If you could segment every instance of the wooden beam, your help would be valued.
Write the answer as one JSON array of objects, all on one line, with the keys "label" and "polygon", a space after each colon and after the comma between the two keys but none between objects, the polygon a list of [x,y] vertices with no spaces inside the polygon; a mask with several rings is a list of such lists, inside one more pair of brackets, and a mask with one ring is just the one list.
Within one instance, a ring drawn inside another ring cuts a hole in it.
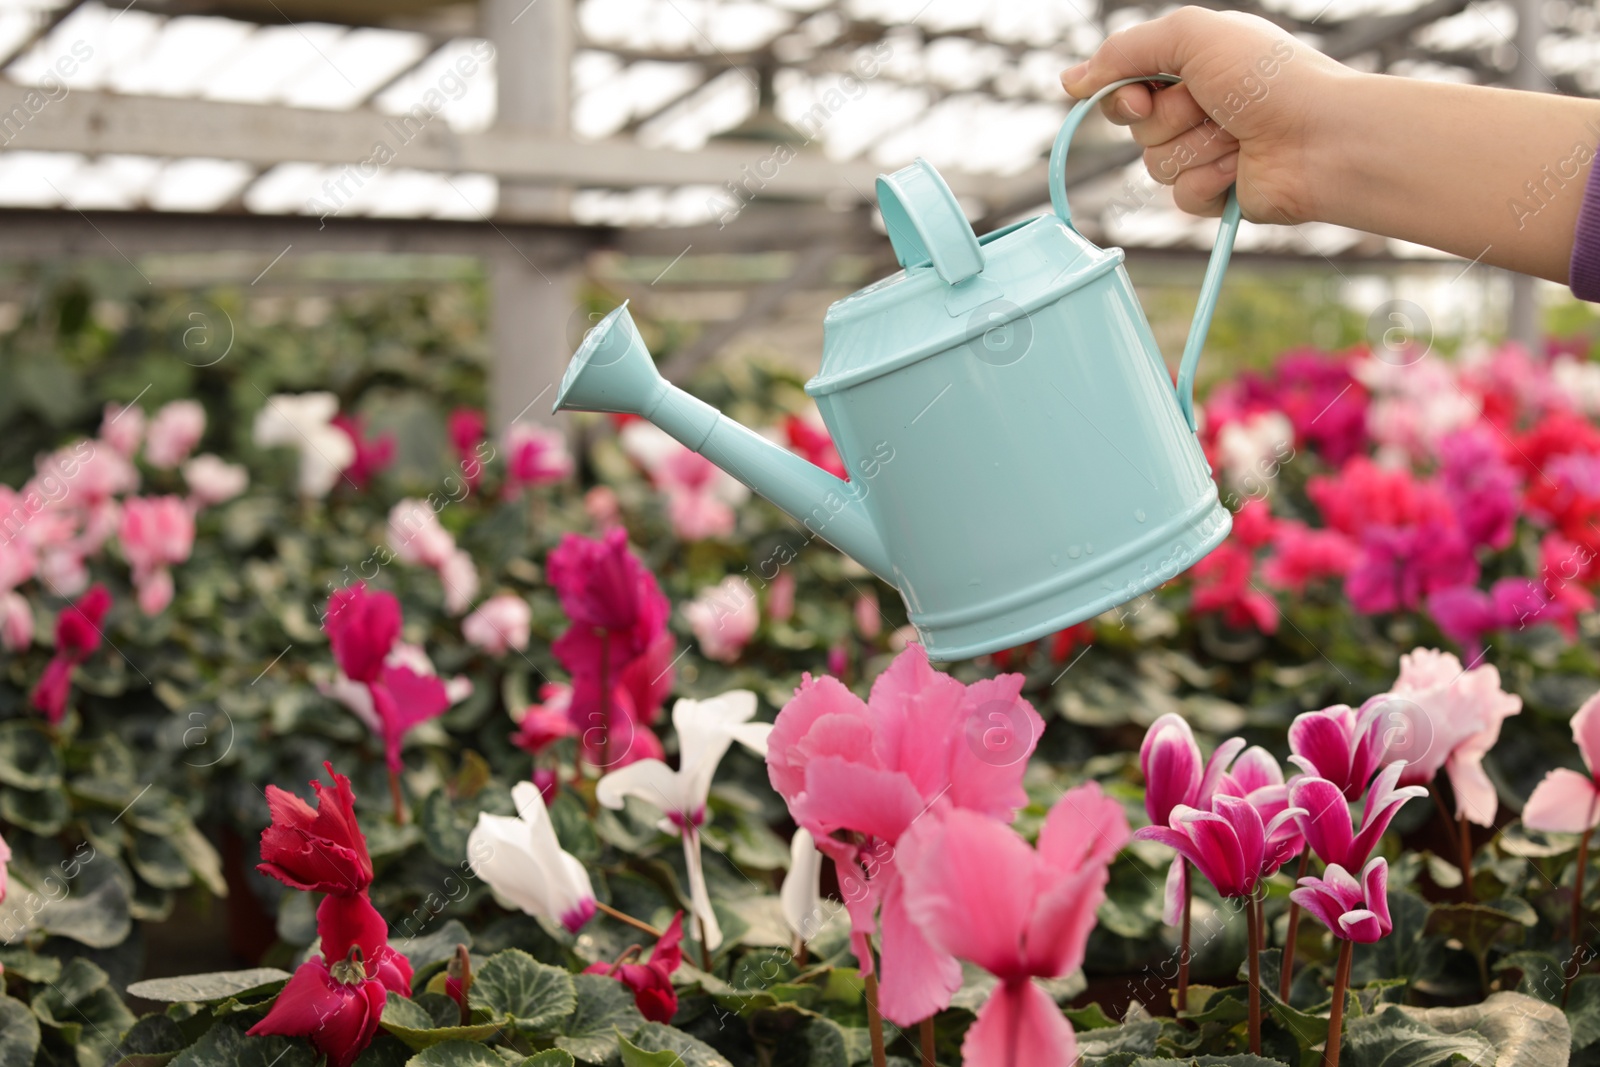
[{"label": "wooden beam", "polygon": [[[233,159],[268,167],[286,160],[349,167],[343,176],[348,190],[377,173],[376,159],[390,158],[387,166],[451,173],[480,172],[508,180],[559,185],[624,188],[648,185],[733,187],[761,198],[812,200],[839,193],[869,196],[880,168],[866,161],[832,161],[817,153],[797,151],[784,163],[772,143],[754,142],[745,147],[715,142],[692,153],[646,148],[627,141],[574,142],[563,137],[499,129],[482,133],[457,133],[440,117],[406,119],[363,108],[346,112],[80,91],[47,103],[34,115],[22,104],[35,89],[0,80],[0,138],[6,149]],[[1043,163],[1015,176],[948,173],[946,177],[957,194],[981,198],[1004,197],[1013,189],[1042,185]]]}]

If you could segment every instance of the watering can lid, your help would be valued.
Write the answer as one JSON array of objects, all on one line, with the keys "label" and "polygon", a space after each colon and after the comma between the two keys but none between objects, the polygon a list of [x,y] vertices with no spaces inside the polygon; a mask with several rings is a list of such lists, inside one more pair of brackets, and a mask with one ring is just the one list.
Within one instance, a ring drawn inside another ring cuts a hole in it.
[{"label": "watering can lid", "polygon": [[948,185],[927,160],[920,159],[876,182],[881,213],[902,271],[866,286],[832,305],[825,318],[824,352],[819,372],[805,387],[815,397],[844,389],[953,347],[1022,316],[1120,265],[1122,249],[1101,249],[1084,239],[1070,224],[1052,214],[1016,223],[977,238]]}]

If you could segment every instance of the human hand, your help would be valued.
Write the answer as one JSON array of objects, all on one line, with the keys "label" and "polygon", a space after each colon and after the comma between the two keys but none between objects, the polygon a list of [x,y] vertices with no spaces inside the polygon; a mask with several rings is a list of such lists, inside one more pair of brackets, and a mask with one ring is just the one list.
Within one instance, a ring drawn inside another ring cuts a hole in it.
[{"label": "human hand", "polygon": [[1147,83],[1123,87],[1101,102],[1109,120],[1128,127],[1144,150],[1144,164],[1154,180],[1172,187],[1177,206],[1196,215],[1220,216],[1229,187],[1236,184],[1244,217],[1257,222],[1296,223],[1318,218],[1318,153],[1330,147],[1319,140],[1327,111],[1339,107],[1339,80],[1360,76],[1300,42],[1271,23],[1256,16],[1189,7],[1112,34],[1088,61],[1061,74],[1067,93],[1082,100],[1114,80],[1164,72],[1182,77],[1182,84],[1153,91]]}]

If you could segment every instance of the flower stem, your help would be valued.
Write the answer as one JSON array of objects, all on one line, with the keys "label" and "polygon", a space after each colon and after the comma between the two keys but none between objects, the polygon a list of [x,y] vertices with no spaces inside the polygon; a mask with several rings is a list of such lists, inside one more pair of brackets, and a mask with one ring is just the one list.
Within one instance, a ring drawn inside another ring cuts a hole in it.
[{"label": "flower stem", "polygon": [[[1430,782],[1428,790],[1434,802],[1446,834],[1450,839],[1451,843],[1457,847],[1459,856],[1459,837],[1457,833],[1455,820],[1451,817],[1436,786]],[[1463,879],[1467,877],[1463,870]]]},{"label": "flower stem", "polygon": [[600,737],[596,749],[596,762],[597,774],[604,775],[607,766],[611,709],[609,678],[609,632],[603,631],[600,652],[600,689],[601,711]]},{"label": "flower stem", "polygon": [[596,900],[595,905],[598,910],[608,916],[626,924],[658,940],[662,937],[662,931],[603,902]]},{"label": "flower stem", "polygon": [[1262,936],[1261,923],[1261,902],[1258,888],[1245,898],[1248,935],[1249,1014],[1248,1019],[1248,1031],[1250,1051],[1258,1056],[1261,1051],[1261,1031],[1262,1015],[1260,991],[1260,958]]},{"label": "flower stem", "polygon": [[1463,814],[1458,821],[1459,841],[1463,882],[1466,898],[1469,902],[1475,899],[1472,871],[1474,851],[1470,826],[1467,819]]},{"label": "flower stem", "polygon": [[935,1033],[934,1016],[930,1015],[919,1023],[919,1038],[918,1038],[921,1067],[936,1067],[935,1052]]},{"label": "flower stem", "polygon": [[867,1007],[872,1060],[873,1067],[887,1067],[882,1017],[878,1007],[878,981],[875,971],[865,976],[865,998]]},{"label": "flower stem", "polygon": [[[1571,933],[1573,945],[1573,953],[1570,966],[1566,968],[1562,1004],[1564,1010],[1574,979],[1581,968],[1585,947],[1583,935],[1583,896],[1590,840],[1593,828],[1585,830],[1580,838],[1575,876],[1571,921]],[[1591,802],[1591,823],[1593,811],[1593,802]]]},{"label": "flower stem", "polygon": [[1184,896],[1182,908],[1181,931],[1177,994],[1177,1011],[1184,1012],[1188,1011],[1188,995],[1191,931],[1192,895],[1192,883],[1188,875],[1188,860],[1182,860],[1184,867]]},{"label": "flower stem", "polygon": [[1329,1028],[1324,1050],[1323,1067],[1338,1067],[1342,1037],[1343,1016],[1352,963],[1353,941],[1341,939],[1329,1019]]},{"label": "flower stem", "polygon": [[402,786],[399,774],[393,770],[389,770],[389,784],[395,822],[399,825],[405,825],[408,821]]},{"label": "flower stem", "polygon": [[[1279,988],[1279,1000],[1289,1003],[1297,944],[1297,933],[1300,915],[1300,905],[1292,900],[1288,911],[1286,939],[1281,959],[1281,968]],[[1302,850],[1295,880],[1296,885],[1306,876],[1310,857],[1310,851],[1308,846]]]}]

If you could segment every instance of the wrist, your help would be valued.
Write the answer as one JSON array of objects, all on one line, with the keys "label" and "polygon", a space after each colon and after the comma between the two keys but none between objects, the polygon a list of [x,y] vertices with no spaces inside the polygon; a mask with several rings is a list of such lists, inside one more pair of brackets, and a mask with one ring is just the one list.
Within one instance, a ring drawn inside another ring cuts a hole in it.
[{"label": "wrist", "polygon": [[1373,99],[1382,95],[1382,83],[1393,79],[1343,68],[1323,74],[1309,91],[1304,122],[1299,124],[1299,147],[1294,186],[1300,191],[1292,210],[1298,221],[1341,223],[1349,216],[1351,197],[1357,197],[1371,176],[1365,172],[1370,153],[1377,148],[1370,143]]}]

